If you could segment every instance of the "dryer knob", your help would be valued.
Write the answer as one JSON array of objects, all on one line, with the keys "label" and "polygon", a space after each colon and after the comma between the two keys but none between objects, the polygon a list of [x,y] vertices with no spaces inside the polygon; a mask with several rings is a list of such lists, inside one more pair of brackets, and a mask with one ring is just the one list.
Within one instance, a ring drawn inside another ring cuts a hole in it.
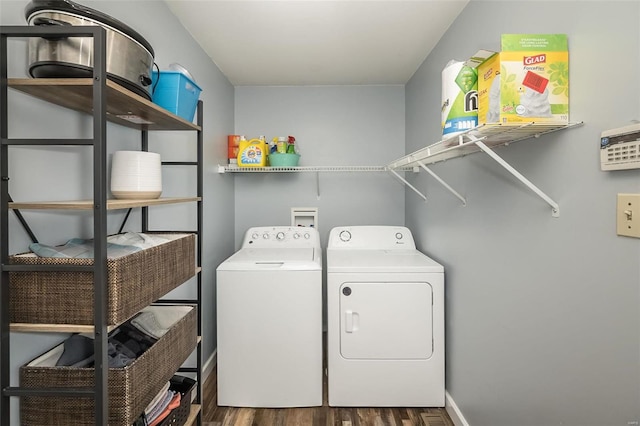
[{"label": "dryer knob", "polygon": [[253,233],[252,235],[252,239],[257,239],[259,236],[259,234],[257,233]]},{"label": "dryer knob", "polygon": [[294,233],[293,237],[294,239],[298,239],[300,238],[300,234],[298,233]]},{"label": "dryer knob", "polygon": [[285,236],[284,232],[278,232],[276,235],[276,239],[278,240],[282,240],[286,237]]},{"label": "dryer knob", "polygon": [[304,236],[305,239],[309,239],[310,238],[310,234],[309,233],[305,233]]},{"label": "dryer knob", "polygon": [[351,237],[351,235],[349,231],[343,230],[345,231],[340,232],[339,237],[342,241],[346,242],[350,241]]},{"label": "dryer knob", "polygon": [[262,237],[264,238],[262,239],[267,239],[269,238],[269,234],[268,233],[264,233]]},{"label": "dryer knob", "polygon": [[403,238],[403,234],[399,232],[398,231],[395,235],[395,237],[399,240]]}]

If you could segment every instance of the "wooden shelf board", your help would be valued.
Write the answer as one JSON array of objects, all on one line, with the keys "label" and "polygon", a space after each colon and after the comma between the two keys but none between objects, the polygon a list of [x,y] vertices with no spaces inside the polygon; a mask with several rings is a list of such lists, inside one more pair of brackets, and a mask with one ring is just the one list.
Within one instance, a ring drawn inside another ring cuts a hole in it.
[{"label": "wooden shelf board", "polygon": [[[148,100],[124,88],[111,80],[107,80],[107,120],[131,128],[142,130],[199,130],[200,127],[170,112]],[[7,83],[13,89],[66,108],[91,114],[92,110],[93,90],[93,80],[89,78],[30,78],[24,79],[10,78]]]},{"label": "wooden shelf board", "polygon": [[184,425],[185,426],[189,426],[193,424],[194,424],[201,409],[201,405],[199,404],[192,404],[191,406],[189,415]]},{"label": "wooden shelf board", "polygon": [[[94,333],[94,325],[62,324],[42,324],[20,323],[10,323],[10,330],[13,332],[47,332],[70,333]],[[107,331],[111,331],[117,327],[115,326],[108,326]]]},{"label": "wooden shelf board", "polygon": [[[10,323],[10,331],[15,332],[46,332],[69,333],[88,333],[90,334],[94,333],[94,325],[68,324],[52,324],[30,323]],[[110,332],[120,325],[107,325],[107,331]],[[197,336],[196,343],[199,344],[202,340],[202,336]]]},{"label": "wooden shelf board", "polygon": [[[28,209],[47,210],[93,210],[93,200],[81,200],[77,201],[45,201],[23,202],[18,201],[9,203],[9,209],[19,209],[24,210]],[[148,199],[113,199],[107,200],[107,210],[113,210],[152,206],[200,201],[202,197],[166,197],[168,198]]]}]

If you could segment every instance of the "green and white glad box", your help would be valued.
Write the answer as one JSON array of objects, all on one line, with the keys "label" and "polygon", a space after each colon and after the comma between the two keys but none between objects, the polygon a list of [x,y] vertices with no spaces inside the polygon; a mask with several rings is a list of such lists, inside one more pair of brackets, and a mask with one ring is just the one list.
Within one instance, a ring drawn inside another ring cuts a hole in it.
[{"label": "green and white glad box", "polygon": [[478,124],[501,123],[505,124],[530,122],[567,124],[569,119],[569,71],[567,37],[563,34],[503,34],[502,39],[502,51],[498,53],[484,50],[479,51],[465,63],[478,69]]}]

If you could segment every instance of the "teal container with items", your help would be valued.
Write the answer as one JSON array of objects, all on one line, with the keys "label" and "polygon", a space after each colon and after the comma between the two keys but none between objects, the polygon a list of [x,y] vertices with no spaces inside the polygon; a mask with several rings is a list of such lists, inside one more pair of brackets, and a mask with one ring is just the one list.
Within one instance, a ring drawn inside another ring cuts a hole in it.
[{"label": "teal container with items", "polygon": [[299,158],[300,160],[300,155],[296,153],[270,153],[269,158],[270,166],[275,167],[294,167],[298,166]]},{"label": "teal container with items", "polygon": [[300,159],[300,155],[295,144],[295,137],[290,135],[286,137],[281,136],[279,137],[274,137],[272,141],[274,145],[275,150],[271,150],[269,157],[269,165],[273,167],[297,167]]},{"label": "teal container with items", "polygon": [[188,121],[193,121],[201,89],[194,81],[179,71],[153,71],[152,76],[152,99],[154,103],[162,107]]}]

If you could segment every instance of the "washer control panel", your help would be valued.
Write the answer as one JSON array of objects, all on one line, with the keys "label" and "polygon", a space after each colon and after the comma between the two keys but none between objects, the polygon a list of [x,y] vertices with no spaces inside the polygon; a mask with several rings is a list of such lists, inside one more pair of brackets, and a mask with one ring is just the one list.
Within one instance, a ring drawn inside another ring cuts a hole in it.
[{"label": "washer control panel", "polygon": [[390,226],[349,226],[347,227],[336,227],[331,230],[328,243],[327,248],[336,248],[390,250],[399,249],[415,249],[415,243],[410,230],[406,227]]},{"label": "washer control panel", "polygon": [[318,232],[314,228],[302,227],[295,227],[278,226],[274,227],[254,227],[249,229],[245,234],[242,247],[259,247],[266,248],[289,247],[293,248],[300,247],[317,247],[320,243]]}]

